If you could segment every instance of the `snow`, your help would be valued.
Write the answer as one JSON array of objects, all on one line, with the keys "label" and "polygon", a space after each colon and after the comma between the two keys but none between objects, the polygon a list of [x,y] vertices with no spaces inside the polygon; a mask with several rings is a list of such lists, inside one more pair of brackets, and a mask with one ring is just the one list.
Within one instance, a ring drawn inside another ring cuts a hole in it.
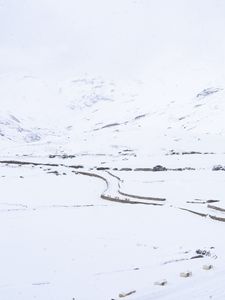
[{"label": "snow", "polygon": [[[5,299],[45,299],[49,298],[56,299],[106,299],[117,298],[120,292],[134,289],[138,291],[131,299],[155,299],[183,291],[193,293],[194,285],[203,295],[202,299],[214,291],[212,276],[216,276],[220,281],[224,260],[223,256],[224,244],[221,238],[223,234],[223,223],[216,222],[166,207],[152,207],[141,205],[128,205],[109,202],[100,199],[99,195],[104,188],[103,183],[96,179],[73,174],[66,169],[67,176],[56,176],[52,174],[47,174],[36,166],[34,170],[29,167],[2,167],[0,172],[7,177],[1,180],[1,191],[5,197],[1,201],[1,239],[2,247],[1,265],[4,270],[4,274],[1,278],[1,297]],[[212,255],[201,259],[181,260],[194,256],[197,249],[208,249]],[[193,271],[194,276],[185,282],[179,277],[179,273],[188,269]],[[153,285],[154,281],[165,277],[169,281],[168,287],[159,288]],[[214,270],[206,272],[202,270],[202,266],[208,262],[213,264]],[[210,282],[207,291],[200,289],[204,281]],[[216,299],[221,299],[224,295],[222,290]],[[148,294],[147,298],[140,296],[147,290]],[[182,261],[176,262],[171,262],[178,259]],[[18,179],[18,174],[24,177]],[[89,207],[84,205],[94,205]]]},{"label": "snow", "polygon": [[[85,0],[81,1],[23,0],[0,0],[0,33],[1,37],[0,60],[1,67],[0,74],[0,215],[1,254],[0,299],[81,300],[118,300],[121,293],[128,294],[125,298],[133,300],[168,299],[224,299],[224,243],[223,238],[225,214],[224,180],[225,154],[224,140],[225,136],[224,116],[225,110],[225,45],[223,38],[225,4],[219,0],[131,0]],[[192,272],[191,278],[180,278],[180,272]],[[213,265],[211,270],[204,270],[203,265]],[[163,286],[153,284],[164,280],[167,284]],[[192,258],[202,252],[204,257]],[[157,171],[156,166],[161,166],[162,171]],[[222,169],[214,171],[219,164]]]},{"label": "snow", "polygon": [[[59,167],[59,172],[68,174],[57,176],[53,173],[47,173],[57,169],[57,167],[31,166],[22,167],[2,165],[1,172],[1,192],[4,197],[1,201],[1,237],[2,249],[1,264],[5,274],[1,278],[1,297],[5,299],[48,299],[68,299],[117,299],[120,292],[125,291],[136,290],[136,294],[129,299],[171,299],[191,296],[198,291],[198,297],[205,299],[212,294],[217,299],[223,299],[222,279],[224,259],[223,223],[200,217],[166,205],[161,207],[115,203],[100,199],[100,195],[105,188],[103,181],[73,173],[70,168]],[[121,176],[130,192],[139,187],[147,195],[149,186],[146,181],[154,175],[134,174],[122,172]],[[157,183],[170,199],[170,204],[175,204],[180,195],[173,185],[173,178],[167,173],[158,172],[155,176],[165,180]],[[183,176],[177,184],[193,186],[194,178],[201,175],[175,172],[174,177]],[[199,249],[210,251],[210,255],[197,259],[191,259]],[[179,273],[187,270],[193,271],[193,277],[186,280],[179,277]],[[185,199],[194,199],[196,195],[203,196],[194,189],[182,199],[180,206]],[[154,281],[167,278],[168,285],[164,287],[154,286]],[[222,187],[222,175],[216,173],[213,185]],[[203,271],[202,266],[208,263],[213,264],[213,270]],[[130,180],[133,176],[140,181],[141,187]],[[206,196],[219,196],[204,190]],[[218,279],[215,293],[214,278]],[[168,184],[168,193],[165,187],[165,183]],[[210,172],[208,176],[212,180]],[[183,193],[185,188],[181,187]]]}]

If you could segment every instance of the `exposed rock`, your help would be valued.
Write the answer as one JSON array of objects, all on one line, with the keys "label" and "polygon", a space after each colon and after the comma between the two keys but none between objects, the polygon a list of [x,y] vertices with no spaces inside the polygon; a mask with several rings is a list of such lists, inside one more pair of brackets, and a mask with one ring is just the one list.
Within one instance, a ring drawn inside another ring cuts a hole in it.
[{"label": "exposed rock", "polygon": [[63,154],[61,155],[51,155],[50,153],[49,158],[58,158],[67,159],[71,159],[77,157],[74,155]]},{"label": "exposed rock", "polygon": [[27,134],[24,138],[24,139],[27,143],[36,142],[41,140],[41,136],[40,135],[36,133],[31,132]]},{"label": "exposed rock", "polygon": [[167,171],[167,168],[164,167],[160,165],[155,165],[157,166],[153,167],[152,171],[156,172],[157,171]]},{"label": "exposed rock", "polygon": [[147,116],[147,114],[141,114],[143,115],[139,115],[134,118],[134,120],[138,120]]},{"label": "exposed rock", "polygon": [[46,173],[51,174],[56,174],[54,175],[59,176],[60,175],[58,171],[50,171]]},{"label": "exposed rock", "polygon": [[131,295],[137,292],[134,290],[126,293],[121,293],[119,294],[119,298],[123,298]]},{"label": "exposed rock", "polygon": [[180,153],[183,155],[188,155],[199,154],[203,154],[201,152],[191,151],[187,151]]},{"label": "exposed rock", "polygon": [[170,150],[166,155],[180,155],[180,152],[178,152],[174,150]]},{"label": "exposed rock", "polygon": [[222,90],[221,88],[217,88],[211,87],[212,88],[207,88],[202,91],[199,93],[198,93],[196,97],[199,98],[204,98],[208,96],[218,92]]},{"label": "exposed rock", "polygon": [[197,255],[192,257],[190,258],[192,259],[196,259],[205,257],[202,255]]},{"label": "exposed rock", "polygon": [[207,152],[191,151],[187,151],[179,152],[174,150],[170,150],[166,155],[201,155],[205,154],[203,155],[212,154],[216,154],[213,152]]},{"label": "exposed rock", "polygon": [[154,282],[154,285],[160,286],[164,286],[168,284],[166,283],[168,283],[166,279],[165,279],[158,281]]},{"label": "exposed rock", "polygon": [[71,166],[70,167],[70,168],[79,169],[84,168],[84,166],[80,165],[73,165]]},{"label": "exposed rock", "polygon": [[210,251],[198,249],[197,251],[196,249],[196,254],[202,255],[205,256],[211,256],[211,255]]},{"label": "exposed rock", "polygon": [[216,165],[214,166],[213,166],[212,170],[215,171],[225,171],[225,166],[220,165]]},{"label": "exposed rock", "polygon": [[134,171],[153,171],[153,169],[151,168],[135,168]]},{"label": "exposed rock", "polygon": [[132,171],[132,168],[121,168],[120,171]]},{"label": "exposed rock", "polygon": [[109,128],[110,127],[118,126],[121,124],[119,123],[110,123],[112,124],[108,124],[102,127],[101,129]]}]

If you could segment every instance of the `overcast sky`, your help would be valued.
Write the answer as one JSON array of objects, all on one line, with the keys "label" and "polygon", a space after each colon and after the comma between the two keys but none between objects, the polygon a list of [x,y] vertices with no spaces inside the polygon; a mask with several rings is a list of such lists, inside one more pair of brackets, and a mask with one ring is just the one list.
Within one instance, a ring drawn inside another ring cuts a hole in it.
[{"label": "overcast sky", "polygon": [[190,68],[200,69],[205,67],[213,71],[220,69],[225,60],[225,44],[224,39],[225,17],[225,0],[99,0],[0,0],[0,55],[1,73],[19,71],[35,73],[36,71],[46,73],[94,73],[104,76],[109,75],[124,77],[143,78],[149,75],[153,76],[157,69],[162,73],[171,69],[184,70]]}]

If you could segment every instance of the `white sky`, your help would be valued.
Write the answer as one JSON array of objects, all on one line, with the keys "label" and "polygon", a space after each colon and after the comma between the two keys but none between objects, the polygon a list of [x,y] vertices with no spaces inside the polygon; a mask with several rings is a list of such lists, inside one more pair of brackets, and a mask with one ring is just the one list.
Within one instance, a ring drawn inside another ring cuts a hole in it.
[{"label": "white sky", "polygon": [[1,72],[24,71],[34,73],[38,71],[44,74],[95,73],[120,77],[142,78],[158,76],[176,70],[177,74],[190,68],[196,70],[202,69],[205,73],[207,68],[211,72],[220,72],[224,76],[225,47],[223,31],[225,27],[225,2],[220,0],[94,0],[0,0],[0,58]]}]

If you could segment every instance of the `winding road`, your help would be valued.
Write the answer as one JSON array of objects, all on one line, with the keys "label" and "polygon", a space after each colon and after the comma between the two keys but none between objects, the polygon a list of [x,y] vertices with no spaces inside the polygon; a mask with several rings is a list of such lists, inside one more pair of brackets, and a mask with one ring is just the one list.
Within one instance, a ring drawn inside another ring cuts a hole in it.
[{"label": "winding road", "polygon": [[[99,179],[105,182],[106,186],[105,190],[102,192],[100,197],[104,200],[110,201],[127,204],[138,204],[156,206],[164,206],[166,205],[171,208],[174,208],[189,212],[202,217],[207,217],[213,220],[225,222],[224,214],[225,210],[221,207],[212,205],[207,205],[206,209],[210,212],[208,213],[203,212],[194,208],[180,207],[176,207],[170,204],[167,204],[167,200],[164,198],[160,198],[148,196],[143,196],[126,193],[122,191],[122,186],[123,180],[119,177],[107,170],[95,171],[82,171],[74,170],[73,173],[80,175],[98,178]],[[43,163],[26,161],[8,160],[1,160],[0,164],[7,165],[16,165],[21,166],[25,165],[38,166],[43,166],[51,168],[53,167],[55,168],[59,167],[72,168],[76,169],[76,166],[72,165],[61,164],[53,163]]]}]

